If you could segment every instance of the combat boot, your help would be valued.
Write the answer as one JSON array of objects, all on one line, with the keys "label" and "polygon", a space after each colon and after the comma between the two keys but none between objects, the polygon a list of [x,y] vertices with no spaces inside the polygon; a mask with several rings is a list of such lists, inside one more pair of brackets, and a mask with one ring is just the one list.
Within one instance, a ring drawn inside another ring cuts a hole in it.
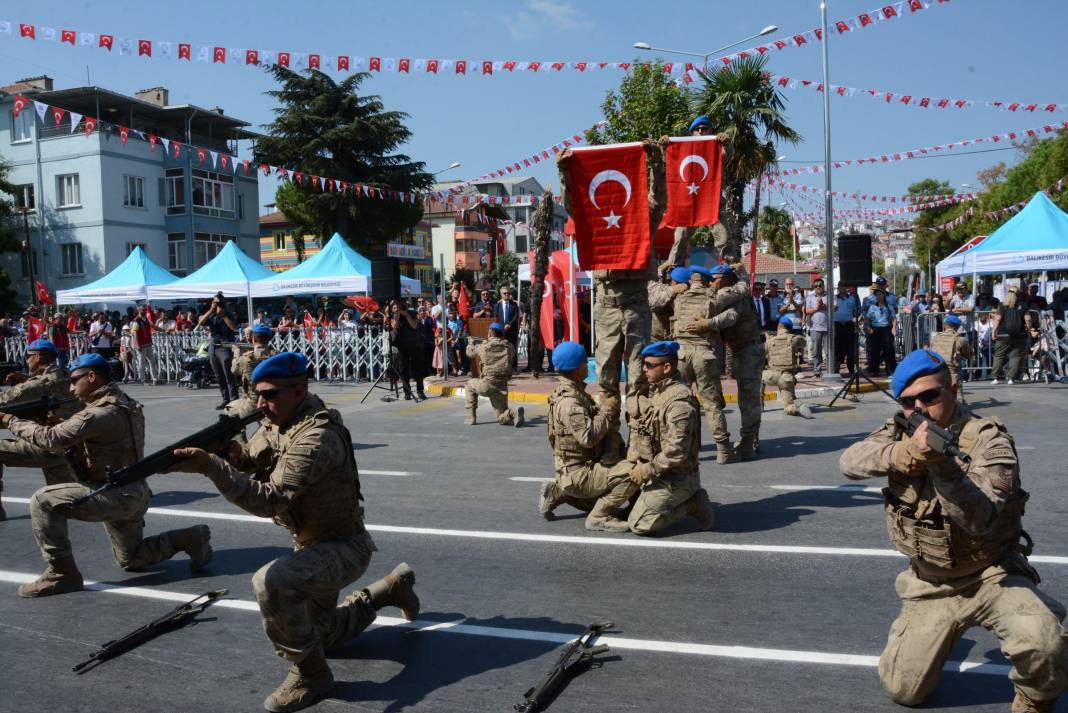
[{"label": "combat boot", "polygon": [[18,586],[18,595],[23,598],[36,598],[80,591],[84,590],[84,581],[73,560],[57,560],[49,564],[48,568],[37,580]]},{"label": "combat boot", "polygon": [[756,437],[751,435],[743,435],[739,441],[733,446],[738,458],[742,461],[749,461],[753,459],[756,448]]},{"label": "combat boot", "polygon": [[376,611],[388,606],[393,606],[399,608],[404,618],[410,621],[415,619],[420,610],[420,600],[414,591],[415,573],[407,563],[401,563],[388,575],[370,585],[364,590],[372,606]]},{"label": "combat boot", "polygon": [[464,421],[465,425],[472,426],[477,424],[476,410],[475,409],[467,409],[467,415]]},{"label": "combat boot", "polygon": [[796,403],[792,403],[784,406],[784,414],[791,416],[801,416],[801,410]]},{"label": "combat boot", "polygon": [[334,686],[334,679],[321,649],[317,649],[301,662],[291,667],[284,681],[264,702],[264,708],[272,713],[286,713],[303,709],[313,705],[325,697]]},{"label": "combat boot", "polygon": [[525,423],[525,409],[522,407],[518,407],[516,410],[516,419],[514,425],[517,428],[523,426]]},{"label": "combat boot", "polygon": [[210,543],[211,532],[207,525],[197,525],[184,529],[168,533],[172,543],[177,550],[187,553],[190,558],[190,572],[195,573],[203,569],[211,560],[213,556],[213,550]]},{"label": "combat boot", "polygon": [[729,464],[738,462],[739,457],[729,442],[721,444],[717,444],[717,464]]},{"label": "combat boot", "polygon": [[593,531],[625,532],[630,530],[628,523],[615,517],[615,506],[600,498],[595,504],[585,521],[585,529]]},{"label": "combat boot", "polygon": [[1011,713],[1054,713],[1057,703],[1057,699],[1046,701],[1038,701],[1031,699],[1026,695],[1017,687],[1015,690],[1015,696],[1011,708]]},{"label": "combat boot", "polygon": [[555,508],[562,504],[562,500],[558,496],[558,492],[555,481],[551,481],[543,484],[539,498],[539,511],[543,518],[548,521],[556,520],[554,512]]},{"label": "combat boot", "polygon": [[686,502],[686,508],[687,514],[697,519],[701,530],[712,530],[714,525],[714,514],[712,504],[705,488],[699,488],[694,493]]}]

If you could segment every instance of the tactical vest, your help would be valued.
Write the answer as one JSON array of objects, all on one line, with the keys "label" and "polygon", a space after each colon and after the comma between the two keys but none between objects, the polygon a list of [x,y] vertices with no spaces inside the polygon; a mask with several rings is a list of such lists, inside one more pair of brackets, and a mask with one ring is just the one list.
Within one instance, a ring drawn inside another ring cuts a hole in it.
[{"label": "tactical vest", "polygon": [[795,371],[799,365],[795,363],[793,343],[797,337],[789,333],[778,333],[769,339],[766,344],[768,359],[768,365],[770,369],[780,371]]},{"label": "tactical vest", "polygon": [[668,424],[665,415],[670,404],[676,401],[684,401],[690,404],[695,414],[689,425],[690,430],[689,437],[690,450],[684,463],[668,473],[662,473],[660,477],[683,477],[697,474],[700,451],[700,407],[690,387],[674,378],[669,383],[661,388],[653,387],[653,392],[650,396],[650,412],[652,416],[645,425],[651,430],[649,436],[654,456],[662,450],[664,434],[668,431]]},{"label": "tactical vest", "polygon": [[92,403],[88,408],[118,412],[123,417],[117,420],[124,426],[91,441],[83,441],[69,449],[68,454],[72,461],[72,467],[80,479],[96,482],[106,482],[108,469],[114,471],[134,463],[144,457],[144,446],[145,422],[142,406],[112,384],[106,388],[110,390]]},{"label": "tactical vest", "polygon": [[954,332],[947,332],[943,331],[934,335],[931,340],[931,349],[943,357],[952,372],[958,372],[961,360],[957,348],[957,343],[958,335]]},{"label": "tactical vest", "polygon": [[712,316],[711,292],[703,287],[690,286],[687,291],[676,296],[674,302],[675,324],[675,340],[684,345],[712,347],[706,335],[689,333],[685,332],[685,328],[695,322],[708,319]]},{"label": "tactical vest", "polygon": [[593,449],[588,448],[577,440],[567,424],[561,416],[561,401],[573,399],[581,406],[588,417],[593,417],[596,413],[596,408],[592,399],[580,385],[568,379],[561,378],[559,384],[550,395],[548,420],[549,438],[558,466],[566,467],[573,465],[590,463],[597,458]]},{"label": "tactical vest", "polygon": [[503,339],[497,338],[491,338],[480,346],[479,354],[482,363],[481,374],[486,380],[508,380],[512,373],[510,351],[510,343]]},{"label": "tactical vest", "polygon": [[[930,476],[915,477],[891,475],[888,486],[883,489],[887,529],[891,540],[896,549],[910,559],[918,574],[934,578],[958,578],[973,574],[1002,560],[1014,550],[1030,555],[1030,543],[1026,548],[1020,543],[1021,535],[1030,541],[1022,529],[1022,518],[1029,495],[1019,487],[1018,464],[1014,476],[1014,492],[1003,506],[992,529],[983,535],[970,535],[946,517],[939,502]],[[981,433],[988,428],[995,428],[1008,437],[1015,455],[1015,446],[1002,424],[992,419],[973,418],[964,423],[958,441],[961,450],[970,455],[977,445],[981,445]],[[969,466],[958,458],[957,465],[966,472]],[[904,435],[897,430],[894,440],[900,440]]]},{"label": "tactical vest", "polygon": [[[721,336],[724,342],[735,349],[740,349],[760,341],[761,331],[759,317],[751,298],[744,297],[732,306],[738,313],[737,321],[730,327],[721,330]],[[734,289],[740,286],[748,293],[748,289],[742,283],[727,289]]]},{"label": "tactical vest", "polygon": [[246,398],[254,401],[258,398],[255,393],[254,385],[252,381],[252,373],[259,364],[277,353],[268,344],[263,347],[256,345],[251,352],[246,353],[241,356],[240,369],[242,390]]}]

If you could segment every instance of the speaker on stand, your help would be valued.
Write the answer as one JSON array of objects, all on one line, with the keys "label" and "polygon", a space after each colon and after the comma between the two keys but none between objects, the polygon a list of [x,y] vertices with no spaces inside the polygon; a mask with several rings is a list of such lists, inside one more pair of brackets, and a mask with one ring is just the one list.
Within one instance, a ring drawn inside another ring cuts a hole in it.
[{"label": "speaker on stand", "polygon": [[377,299],[383,298],[387,304],[390,299],[399,299],[401,295],[400,273],[399,260],[395,257],[384,257],[371,259],[371,287],[370,294]]}]

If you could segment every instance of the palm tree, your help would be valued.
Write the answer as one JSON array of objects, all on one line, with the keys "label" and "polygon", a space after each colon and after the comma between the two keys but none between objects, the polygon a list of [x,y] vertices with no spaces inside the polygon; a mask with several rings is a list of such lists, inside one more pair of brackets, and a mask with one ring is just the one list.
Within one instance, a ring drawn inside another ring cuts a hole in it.
[{"label": "palm tree", "polygon": [[723,187],[720,211],[720,221],[726,232],[726,244],[722,247],[723,258],[733,262],[740,259],[743,228],[756,217],[759,206],[748,212],[744,210],[744,191],[747,184],[762,177],[767,167],[775,162],[777,142],[799,143],[801,136],[785,122],[785,100],[775,88],[765,70],[766,58],[760,56],[739,59],[708,73],[701,73],[703,84],[692,94],[691,105],[694,113],[707,115],[719,133],[726,134],[729,141],[725,155]]},{"label": "palm tree", "polygon": [[767,205],[760,214],[758,222],[758,234],[767,244],[767,253],[790,258],[793,254],[792,220],[790,214],[783,209]]}]

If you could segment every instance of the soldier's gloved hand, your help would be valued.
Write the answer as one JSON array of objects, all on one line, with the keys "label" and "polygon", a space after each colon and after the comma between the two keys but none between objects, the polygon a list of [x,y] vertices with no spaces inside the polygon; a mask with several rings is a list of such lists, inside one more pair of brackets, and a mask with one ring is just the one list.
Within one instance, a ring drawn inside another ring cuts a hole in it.
[{"label": "soldier's gloved hand", "polygon": [[164,473],[180,472],[206,474],[208,473],[212,465],[210,454],[205,450],[198,448],[181,448],[173,450],[173,454],[178,458],[182,459],[173,466],[162,471]]},{"label": "soldier's gloved hand", "polygon": [[619,395],[602,395],[601,412],[613,420],[618,419],[621,411],[622,405],[621,399]]},{"label": "soldier's gloved hand", "polygon": [[5,378],[5,383],[9,385],[13,385],[22,383],[28,380],[28,376],[20,372],[10,372]]},{"label": "soldier's gloved hand", "polygon": [[632,470],[630,474],[630,480],[639,486],[640,486],[651,480],[653,473],[652,467],[650,463],[642,462],[636,465]]},{"label": "soldier's gloved hand", "polygon": [[9,424],[13,417],[9,414],[0,412],[0,428],[7,428]]},{"label": "soldier's gloved hand", "polygon": [[698,320],[685,327],[683,331],[689,334],[696,334],[710,329],[711,325],[711,320],[705,319],[703,320]]},{"label": "soldier's gloved hand", "polygon": [[931,448],[928,443],[928,437],[929,431],[928,422],[924,421],[915,431],[909,441],[909,448],[912,458],[920,464],[930,464],[940,462],[948,458],[943,454]]},{"label": "soldier's gloved hand", "polygon": [[687,291],[689,286],[685,283],[676,283],[671,286],[671,290],[674,295],[678,295],[683,293]]}]

